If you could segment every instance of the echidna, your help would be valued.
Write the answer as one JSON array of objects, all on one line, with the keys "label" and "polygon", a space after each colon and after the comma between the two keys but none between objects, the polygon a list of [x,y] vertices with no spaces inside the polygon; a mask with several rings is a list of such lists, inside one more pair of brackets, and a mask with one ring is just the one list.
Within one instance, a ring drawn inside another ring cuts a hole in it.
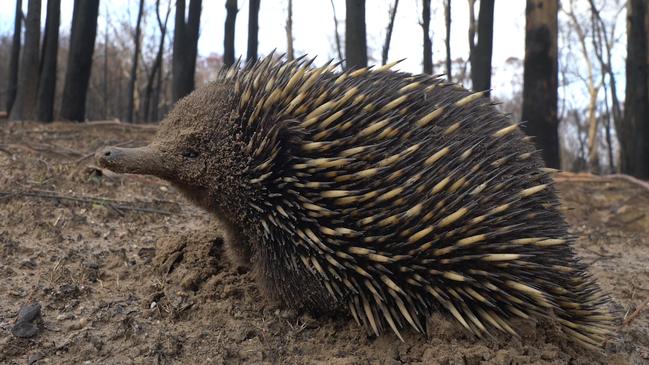
[{"label": "echidna", "polygon": [[196,203],[214,213],[226,228],[226,240],[239,259],[249,264],[267,294],[290,306],[318,311],[347,308],[356,321],[377,336],[389,326],[399,338],[405,325],[424,332],[426,321],[435,310],[445,313],[479,336],[493,329],[515,334],[511,319],[552,316],[572,340],[587,346],[601,346],[612,326],[608,301],[575,255],[552,181],[536,150],[521,131],[481,93],[473,93],[434,76],[391,71],[392,65],[339,72],[331,62],[321,67],[311,67],[313,60],[304,58],[289,62],[269,56],[252,65],[223,70],[216,81],[180,100],[161,126],[151,145],[136,149],[108,148],[98,152],[99,164],[116,172],[156,175],[169,181]]}]

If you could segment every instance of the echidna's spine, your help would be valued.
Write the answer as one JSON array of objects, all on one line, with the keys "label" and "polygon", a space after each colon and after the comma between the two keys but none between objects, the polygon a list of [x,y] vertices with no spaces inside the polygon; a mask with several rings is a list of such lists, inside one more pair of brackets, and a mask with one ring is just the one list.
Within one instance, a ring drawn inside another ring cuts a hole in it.
[{"label": "echidna's spine", "polygon": [[354,318],[378,335],[388,326],[401,338],[400,329],[407,325],[418,331],[425,330],[425,321],[433,310],[445,311],[469,331],[481,336],[491,328],[515,334],[510,321],[513,317],[547,316],[553,311],[564,329],[577,342],[591,346],[601,345],[611,328],[611,318],[604,305],[608,302],[575,255],[551,180],[538,155],[519,130],[491,105],[482,93],[471,93],[436,77],[389,71],[393,65],[336,73],[332,63],[316,68],[309,67],[313,61],[302,58],[286,63],[271,55],[245,69],[224,70],[219,79],[232,85],[241,134],[247,142],[244,152],[252,158],[246,180],[257,196],[247,203],[260,220],[265,244],[272,248],[277,262],[293,271],[308,269],[329,292],[333,300],[347,305]]}]

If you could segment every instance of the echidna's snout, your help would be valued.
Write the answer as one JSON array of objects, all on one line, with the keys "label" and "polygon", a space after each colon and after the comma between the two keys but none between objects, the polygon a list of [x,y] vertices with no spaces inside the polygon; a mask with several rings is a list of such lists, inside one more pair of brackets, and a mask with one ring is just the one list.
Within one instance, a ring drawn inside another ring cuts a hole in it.
[{"label": "echidna's snout", "polygon": [[170,173],[169,167],[164,164],[162,154],[154,148],[150,146],[134,148],[107,147],[99,150],[95,156],[98,164],[102,167],[118,173],[124,173],[148,175],[153,175],[163,177]]}]

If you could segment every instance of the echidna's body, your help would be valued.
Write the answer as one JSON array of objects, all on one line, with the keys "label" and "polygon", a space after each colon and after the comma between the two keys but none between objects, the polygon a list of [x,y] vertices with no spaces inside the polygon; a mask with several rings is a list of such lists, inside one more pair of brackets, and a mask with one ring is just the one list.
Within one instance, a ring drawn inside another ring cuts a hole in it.
[{"label": "echidna's body", "polygon": [[551,181],[531,143],[485,98],[427,75],[413,75],[381,69],[333,73],[332,67],[310,68],[304,60],[287,63],[268,57],[249,68],[225,71],[216,83],[196,92],[178,104],[152,146],[168,152],[167,145],[195,145],[205,162],[180,173],[153,173],[175,182],[198,203],[217,213],[225,222],[239,252],[243,252],[268,291],[289,305],[325,310],[344,305],[358,322],[378,334],[389,327],[399,336],[404,325],[423,332],[427,318],[434,310],[446,313],[472,332],[482,334],[493,328],[511,333],[510,318],[555,314],[565,331],[580,344],[600,345],[611,325],[604,297],[575,256]]}]

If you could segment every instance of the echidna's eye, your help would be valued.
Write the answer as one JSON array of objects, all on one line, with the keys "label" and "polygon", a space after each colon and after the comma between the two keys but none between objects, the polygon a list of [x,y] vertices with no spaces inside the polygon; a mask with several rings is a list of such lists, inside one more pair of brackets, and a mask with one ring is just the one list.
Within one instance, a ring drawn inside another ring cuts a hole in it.
[{"label": "echidna's eye", "polygon": [[187,149],[182,152],[182,156],[186,158],[193,159],[197,158],[199,154],[198,152],[192,149]]}]

